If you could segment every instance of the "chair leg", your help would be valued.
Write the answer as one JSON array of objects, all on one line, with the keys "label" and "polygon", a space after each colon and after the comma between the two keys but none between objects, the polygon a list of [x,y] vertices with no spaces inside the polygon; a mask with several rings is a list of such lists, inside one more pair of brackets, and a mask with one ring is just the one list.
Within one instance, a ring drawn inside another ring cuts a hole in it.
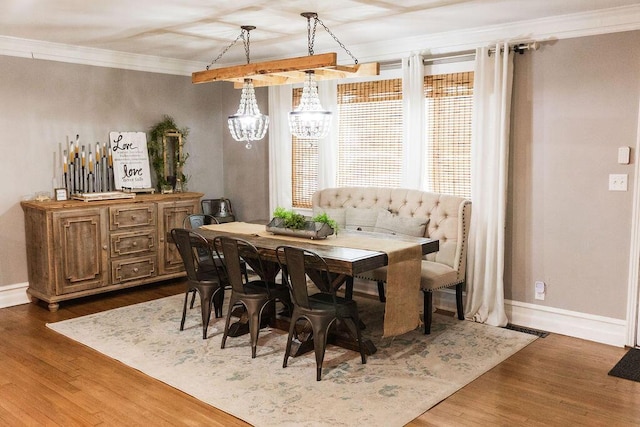
[{"label": "chair leg", "polygon": [[464,320],[464,315],[463,302],[462,295],[464,282],[456,285],[456,297],[457,309],[458,319],[460,320]]},{"label": "chair leg", "polygon": [[424,320],[425,334],[430,334],[431,329],[432,315],[432,291],[423,290],[424,298],[424,305],[423,309],[424,313]]},{"label": "chair leg", "polygon": [[379,297],[379,301],[382,302],[386,302],[386,297],[385,293],[384,282],[382,281],[378,281],[377,284]]},{"label": "chair leg", "polygon": [[314,348],[316,360],[316,380],[319,381],[321,380],[322,370],[323,361],[325,353],[327,337],[327,333],[330,325],[331,324],[325,325],[324,322],[320,325],[316,325],[318,330],[314,330],[313,333]]},{"label": "chair leg", "polygon": [[[188,301],[188,299],[189,293],[192,291],[187,291],[185,294],[185,299],[183,308],[183,312],[180,327],[180,331],[183,331],[186,318],[186,313]],[[194,289],[193,292],[196,292]]]},{"label": "chair leg", "polygon": [[215,317],[218,318],[222,317],[223,304],[224,300],[224,287],[219,288],[216,292],[215,291],[212,297]]},{"label": "chair leg", "polygon": [[359,325],[359,317],[356,311],[353,321],[354,319],[354,325],[355,327],[358,344],[361,357],[361,360],[362,364],[366,364],[366,355],[364,349],[364,347],[362,341],[362,337]]},{"label": "chair leg", "polygon": [[283,363],[283,368],[287,368],[288,359],[290,355],[293,337],[295,332],[295,328],[297,320],[297,313],[293,313],[290,320],[290,325],[285,352]]},{"label": "chair leg", "polygon": [[203,330],[203,339],[207,339],[207,331],[211,313],[213,294],[213,289],[205,288],[205,290],[200,292],[201,300],[201,307]]},{"label": "chair leg", "polygon": [[230,300],[227,313],[223,335],[221,343],[221,349],[225,348],[226,341],[229,331],[230,320],[232,315],[233,309],[236,303],[236,301],[233,297],[234,294],[232,292],[232,296]]},{"label": "chair leg", "polygon": [[192,309],[194,306],[196,294],[196,290],[195,289],[191,291],[193,292],[190,305],[190,309]]},{"label": "chair leg", "polygon": [[249,322],[249,326],[251,345],[252,354],[252,358],[256,358],[258,335],[259,337],[260,323],[260,313],[256,310],[250,315]]}]

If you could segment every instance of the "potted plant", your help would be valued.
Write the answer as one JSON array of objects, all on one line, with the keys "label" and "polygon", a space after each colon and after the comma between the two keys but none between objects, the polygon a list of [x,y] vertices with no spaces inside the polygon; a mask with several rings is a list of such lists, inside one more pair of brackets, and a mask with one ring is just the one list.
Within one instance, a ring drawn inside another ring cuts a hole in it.
[{"label": "potted plant", "polygon": [[275,234],[286,235],[316,239],[322,239],[337,232],[337,223],[329,217],[326,213],[320,214],[312,218],[308,218],[292,210],[287,210],[281,207],[277,207],[273,213],[273,218],[270,223],[266,225],[266,230]]}]

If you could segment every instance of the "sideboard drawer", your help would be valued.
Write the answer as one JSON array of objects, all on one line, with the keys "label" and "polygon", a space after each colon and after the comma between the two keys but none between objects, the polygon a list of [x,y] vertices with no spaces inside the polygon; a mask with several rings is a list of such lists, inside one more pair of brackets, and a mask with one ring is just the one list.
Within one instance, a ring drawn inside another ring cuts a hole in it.
[{"label": "sideboard drawer", "polygon": [[145,229],[147,230],[133,232],[121,233],[114,233],[110,235],[110,257],[120,257],[122,256],[149,253],[156,250],[156,229]]},{"label": "sideboard drawer", "polygon": [[154,277],[157,275],[156,262],[156,256],[148,256],[144,257],[132,258],[112,262],[112,283],[120,283],[128,281]]},{"label": "sideboard drawer", "polygon": [[112,206],[109,210],[110,230],[118,230],[134,228],[145,226],[155,226],[156,222],[156,211],[155,204],[140,204],[138,205]]}]

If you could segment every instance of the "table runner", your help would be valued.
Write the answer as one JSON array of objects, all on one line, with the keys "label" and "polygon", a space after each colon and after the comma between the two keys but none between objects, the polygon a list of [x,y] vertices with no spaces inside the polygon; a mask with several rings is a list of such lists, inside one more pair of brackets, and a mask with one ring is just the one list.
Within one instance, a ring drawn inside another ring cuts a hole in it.
[{"label": "table runner", "polygon": [[[376,238],[368,236],[356,236],[352,234],[338,236],[334,235],[322,240],[312,240],[314,244],[335,246],[378,251],[386,253],[388,257],[386,300],[383,337],[387,337],[400,335],[417,328],[420,324],[419,309],[419,298],[422,250],[420,244],[390,239]],[[265,237],[289,241],[309,241],[309,239],[290,236],[277,235],[267,232],[264,225],[239,222],[229,222],[229,223],[206,225],[202,227],[208,230]]]}]

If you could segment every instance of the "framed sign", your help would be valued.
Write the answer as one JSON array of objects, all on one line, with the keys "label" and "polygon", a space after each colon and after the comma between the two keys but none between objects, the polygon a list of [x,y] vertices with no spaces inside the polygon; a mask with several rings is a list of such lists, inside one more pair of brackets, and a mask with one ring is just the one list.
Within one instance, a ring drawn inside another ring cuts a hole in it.
[{"label": "framed sign", "polygon": [[60,201],[64,201],[68,199],[67,195],[67,191],[66,188],[55,188],[55,200]]},{"label": "framed sign", "polygon": [[144,189],[151,187],[151,177],[146,136],[146,132],[110,132],[109,136],[110,140],[110,146],[113,162],[113,167],[114,185],[115,189],[131,188]]}]

